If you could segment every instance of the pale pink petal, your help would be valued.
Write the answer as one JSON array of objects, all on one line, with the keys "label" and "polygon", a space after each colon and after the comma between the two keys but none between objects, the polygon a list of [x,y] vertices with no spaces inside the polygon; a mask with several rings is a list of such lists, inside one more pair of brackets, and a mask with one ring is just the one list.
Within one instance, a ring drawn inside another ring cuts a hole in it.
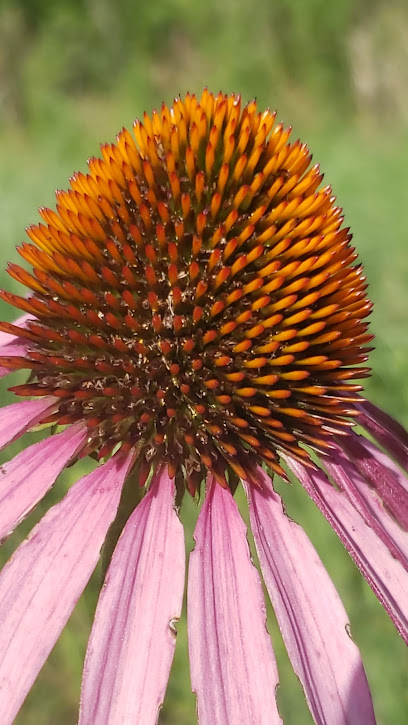
[{"label": "pale pink petal", "polygon": [[394,558],[389,549],[370,526],[366,524],[359,512],[342,493],[335,489],[322,471],[307,468],[297,461],[285,456],[287,463],[326,518],[345,546],[407,643],[408,643],[408,574],[399,561]]},{"label": "pale pink petal", "polygon": [[342,438],[340,446],[368,484],[375,489],[388,510],[404,529],[408,531],[408,478],[403,472],[387,455],[380,451],[368,440],[351,432],[351,434]]},{"label": "pale pink petal", "polygon": [[248,725],[270,725],[281,722],[275,699],[278,678],[272,646],[266,627],[265,605],[259,576],[250,559],[245,526],[230,492],[211,479],[194,534],[196,545],[190,557],[188,584],[188,617],[189,647],[192,689],[196,692],[200,725],[225,725],[229,723],[244,723]]},{"label": "pale pink petal", "polygon": [[175,648],[176,634],[172,624],[180,617],[184,590],[185,556],[183,528],[174,508],[175,487],[164,468],[153,480],[148,493],[130,517],[115,549],[98,604],[85,663],[79,725],[93,725],[97,723],[156,723],[160,706],[163,701]]},{"label": "pale pink petal", "polygon": [[408,470],[408,432],[395,420],[379,408],[368,401],[365,401],[355,406],[360,413],[358,417],[358,423],[364,427],[397,461],[404,469]]},{"label": "pale pink petal", "polygon": [[265,582],[292,665],[302,684],[311,712],[316,723],[344,723],[355,725],[376,723],[370,694],[359,651],[349,636],[349,627],[347,615],[337,592],[315,549],[302,529],[284,514],[280,497],[273,490],[270,479],[260,467],[258,473],[260,487],[247,483],[246,488],[250,504],[251,525]]},{"label": "pale pink petal", "polygon": [[[0,332],[0,345],[1,347],[19,339],[19,338],[11,334],[1,331]],[[25,328],[27,321],[36,319],[31,315],[26,313],[13,321],[13,324],[18,327]]]},{"label": "pale pink petal", "polygon": [[10,461],[0,466],[0,541],[10,534],[13,529],[47,492],[68,462],[87,440],[88,432],[83,425],[71,426],[61,433],[50,437],[27,448]]},{"label": "pale pink petal", "polygon": [[8,445],[32,427],[41,421],[45,417],[45,411],[52,408],[56,404],[56,399],[51,396],[15,403],[0,409],[0,450]]},{"label": "pale pink petal", "polygon": [[106,533],[116,514],[124,479],[131,463],[131,456],[118,455],[83,478],[72,487],[62,502],[50,509],[2,570],[0,577],[0,722],[5,725],[12,722],[31,686],[65,625],[97,562]]}]

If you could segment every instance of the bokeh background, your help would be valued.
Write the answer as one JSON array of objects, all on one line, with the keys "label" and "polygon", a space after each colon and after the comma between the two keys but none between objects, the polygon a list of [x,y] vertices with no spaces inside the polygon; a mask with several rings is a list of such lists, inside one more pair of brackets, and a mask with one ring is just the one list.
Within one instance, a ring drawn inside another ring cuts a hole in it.
[{"label": "bokeh background", "polygon": [[[24,239],[24,226],[38,220],[37,206],[52,205],[55,188],[65,188],[73,170],[84,170],[86,158],[98,152],[98,141],[111,141],[123,125],[130,126],[134,118],[187,90],[200,93],[206,84],[212,91],[241,92],[246,101],[256,96],[261,107],[278,108],[278,119],[294,126],[293,136],[308,142],[344,210],[370,281],[370,293],[375,305],[371,326],[376,335],[376,349],[372,356],[373,375],[367,384],[368,396],[408,426],[408,6],[405,0],[250,0],[156,0],[152,2],[112,0],[0,0],[0,249],[2,269],[8,259],[18,260],[15,245]],[[299,487],[279,484],[291,515],[305,527],[338,587],[349,614],[353,637],[361,648],[380,725],[400,725],[408,720],[408,657],[405,645],[333,533]],[[18,725],[68,725],[76,722],[82,663],[102,575],[97,570],[17,719]],[[160,724],[187,725],[195,722],[195,700],[190,691],[185,619],[180,622],[175,662]],[[269,610],[268,619],[280,670],[281,686],[277,696],[287,725],[311,722],[300,687],[291,670],[273,615]],[[62,475],[45,501],[1,549],[3,562],[41,515],[85,469],[82,463]],[[187,500],[182,513],[190,548],[197,509]],[[0,285],[17,292],[17,284],[0,271]],[[0,309],[2,319],[11,319],[14,313],[3,304]],[[2,403],[11,398],[3,384]],[[24,440],[12,446],[12,454],[19,450]]]}]

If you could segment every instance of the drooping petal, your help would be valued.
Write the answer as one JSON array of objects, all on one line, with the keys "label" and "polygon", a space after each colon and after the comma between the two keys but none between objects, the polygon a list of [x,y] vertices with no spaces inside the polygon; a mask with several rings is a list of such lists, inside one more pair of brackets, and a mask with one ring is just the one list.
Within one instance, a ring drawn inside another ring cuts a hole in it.
[{"label": "drooping petal", "polygon": [[50,437],[27,448],[10,461],[0,467],[0,541],[6,536],[10,534],[13,529],[47,492],[65,466],[86,440],[89,432],[81,425],[71,426],[61,433]]},{"label": "drooping petal", "polygon": [[391,618],[404,639],[408,644],[408,574],[399,561],[394,558],[385,544],[367,524],[358,511],[343,494],[335,489],[322,471],[308,469],[296,460],[284,456],[287,463],[326,518],[345,546]]},{"label": "drooping petal", "polygon": [[368,440],[351,432],[350,436],[345,436],[341,443],[341,447],[351,461],[368,484],[375,489],[388,510],[404,529],[408,532],[408,478],[403,472],[387,455],[380,451]]},{"label": "drooping petal", "polygon": [[[1,331],[0,332],[0,346],[10,345],[9,344],[19,339],[14,335]],[[15,326],[23,328],[26,326],[27,321],[35,319],[31,314],[26,313],[12,322]],[[5,352],[1,354],[6,354]]]},{"label": "drooping petal", "polygon": [[[376,465],[372,463],[371,459],[375,459],[385,471],[391,473],[398,482],[398,485],[403,488],[405,492],[408,492],[408,475],[403,471],[399,465],[395,463],[392,459],[369,440],[361,436],[357,436],[360,443],[364,447],[370,458],[371,465]],[[366,466],[366,455],[361,462]]]},{"label": "drooping petal", "polygon": [[56,401],[53,397],[47,396],[47,397],[15,403],[0,409],[0,450],[4,448],[24,433],[31,427],[37,424],[44,417],[45,411],[52,408]]},{"label": "drooping petal", "polygon": [[175,487],[164,468],[153,480],[148,493],[129,518],[114,552],[98,604],[85,662],[79,725],[93,725],[97,723],[156,723],[160,706],[163,701],[174,652],[176,632],[172,630],[173,621],[179,618],[183,599],[185,568],[185,553],[183,527],[174,509]]},{"label": "drooping petal", "polygon": [[303,686],[310,710],[316,723],[345,723],[355,725],[376,723],[370,694],[359,651],[348,634],[348,618],[338,594],[316,551],[303,530],[284,513],[281,500],[272,487],[269,477],[259,467],[258,472],[260,486],[245,484],[250,504],[251,525],[265,582],[292,665]]},{"label": "drooping petal", "polygon": [[358,423],[366,429],[396,460],[405,470],[408,470],[408,432],[396,421],[390,416],[369,401],[365,401],[355,407],[361,413],[358,417]]},{"label": "drooping petal", "polygon": [[116,514],[123,482],[132,460],[131,455],[125,456],[119,454],[76,483],[60,503],[49,510],[5,566],[0,575],[0,697],[0,722],[4,725],[11,724],[27,693],[65,625],[97,562],[106,533]]},{"label": "drooping petal", "polygon": [[[376,488],[367,484],[367,480],[360,475],[360,468],[348,459],[341,450],[335,449],[324,463],[326,469],[335,483],[346,495],[353,505],[360,513],[367,524],[373,529],[390,551],[393,556],[400,561],[403,567],[408,571],[408,532],[400,524],[405,512],[404,507],[404,500],[401,501],[401,515],[394,516],[386,506],[387,501],[393,493],[392,484],[396,488],[399,484],[391,481],[390,491],[385,493],[385,502],[378,487],[386,489],[387,480],[381,481],[381,468],[376,481],[373,477]],[[393,509],[397,509],[393,501]]]},{"label": "drooping petal", "polygon": [[278,676],[270,638],[267,632],[264,600],[259,576],[250,559],[245,527],[229,490],[223,488],[212,479],[209,485],[194,535],[196,546],[190,557],[188,584],[188,616],[189,646],[192,688],[196,692],[200,725],[224,725],[228,723],[244,723],[248,725],[268,725],[281,722],[275,699]]}]

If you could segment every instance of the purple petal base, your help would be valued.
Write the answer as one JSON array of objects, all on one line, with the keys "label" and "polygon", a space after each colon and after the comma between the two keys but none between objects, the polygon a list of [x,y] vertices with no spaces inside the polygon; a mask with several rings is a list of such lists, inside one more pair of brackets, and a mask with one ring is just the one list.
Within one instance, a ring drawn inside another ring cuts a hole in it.
[{"label": "purple petal base", "polygon": [[394,462],[385,454],[380,451],[368,440],[351,432],[350,436],[346,436],[341,441],[341,447],[347,457],[370,487],[376,490],[384,505],[395,520],[399,523],[401,527],[408,531],[408,478]]},{"label": "purple petal base", "polygon": [[392,455],[399,464],[406,470],[408,470],[408,432],[395,420],[375,405],[367,401],[365,401],[355,406],[359,413],[358,422],[388,452]]}]

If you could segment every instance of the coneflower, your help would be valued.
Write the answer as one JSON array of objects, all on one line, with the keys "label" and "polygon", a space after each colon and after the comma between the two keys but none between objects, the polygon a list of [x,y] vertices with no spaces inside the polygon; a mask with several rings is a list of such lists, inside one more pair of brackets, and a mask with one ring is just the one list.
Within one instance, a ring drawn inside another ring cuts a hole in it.
[{"label": "coneflower", "polygon": [[[0,482],[0,537],[4,539],[50,488],[61,471],[77,459],[91,454],[101,465],[73,485],[65,498],[45,515],[0,573],[0,717],[2,725],[12,722],[96,566],[109,527],[112,546],[117,541],[100,596],[85,662],[80,714],[80,724],[156,723],[172,661],[184,587],[184,540],[177,511],[185,494],[204,499],[197,523],[188,579],[188,619],[191,678],[201,725],[280,723],[275,697],[278,678],[272,645],[266,629],[261,580],[250,558],[245,527],[233,498],[237,485],[244,485],[261,569],[294,670],[301,681],[312,716],[317,723],[375,723],[371,698],[359,653],[348,632],[347,615],[329,577],[304,531],[286,516],[272,478],[292,471],[333,527],[406,641],[408,637],[408,488],[407,484],[408,436],[398,424],[360,396],[369,349],[367,284],[341,213],[305,143],[289,143],[290,130],[275,124],[275,113],[258,111],[254,100],[242,108],[239,96],[213,95],[205,90],[200,100],[191,94],[134,123],[134,137],[124,128],[114,144],[102,145],[102,159],[90,158],[88,174],[74,173],[68,192],[57,192],[57,210],[40,209],[43,222],[28,229],[30,240],[18,250],[33,272],[11,263],[7,271],[29,290],[21,296],[2,291],[1,298],[25,313],[15,324],[0,323],[0,374],[28,369],[28,382],[9,388],[23,400],[1,409],[0,442],[3,447],[34,426],[49,424],[50,436],[23,451],[2,467]],[[352,430],[357,421],[371,439]]]}]

